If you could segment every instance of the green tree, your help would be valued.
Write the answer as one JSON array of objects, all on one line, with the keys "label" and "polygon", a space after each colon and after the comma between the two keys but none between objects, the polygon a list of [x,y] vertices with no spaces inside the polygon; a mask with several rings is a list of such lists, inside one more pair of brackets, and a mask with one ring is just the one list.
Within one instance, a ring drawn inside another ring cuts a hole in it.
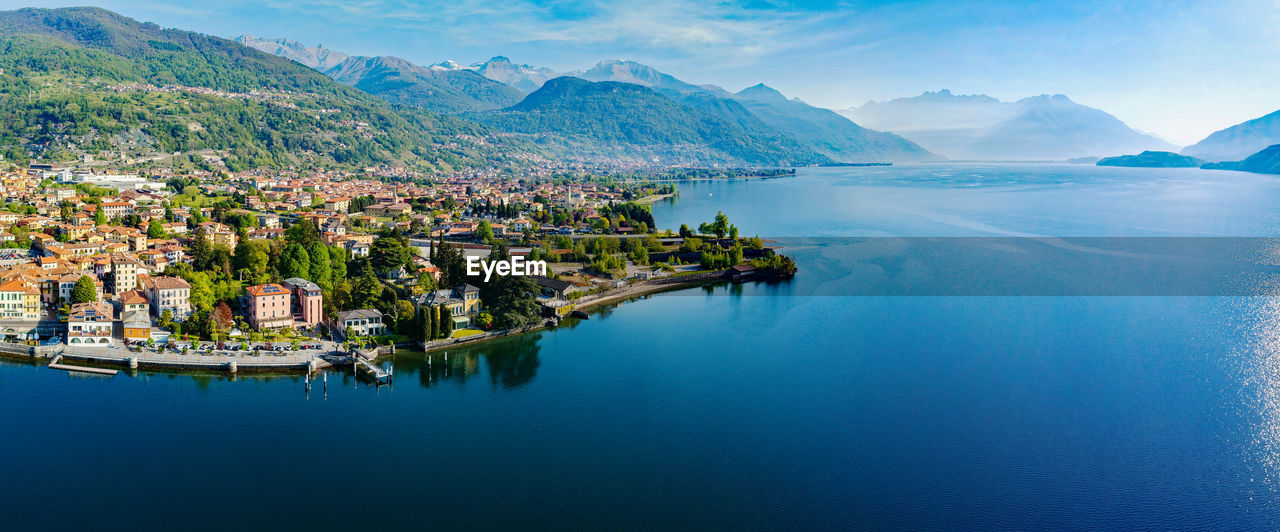
[{"label": "green tree", "polygon": [[723,238],[729,232],[729,222],[727,216],[722,213],[724,212],[718,212],[711,226],[712,232],[719,238]]},{"label": "green tree", "polygon": [[86,275],[82,275],[77,281],[73,287],[71,293],[71,301],[73,304],[77,303],[96,302],[98,299],[95,281],[90,277]]},{"label": "green tree", "polygon": [[196,235],[190,244],[188,250],[191,257],[192,268],[196,270],[204,270],[208,269],[212,254],[212,246],[207,235],[201,233]]},{"label": "green tree", "polygon": [[487,221],[481,221],[477,227],[475,234],[477,240],[487,243],[493,240],[494,236],[491,224]]},{"label": "green tree", "polygon": [[333,282],[333,270],[330,258],[329,249],[322,242],[316,242],[312,247],[309,254],[310,262],[310,275],[309,279],[314,282],[327,292],[332,290]]},{"label": "green tree", "polygon": [[333,270],[331,281],[335,283],[339,280],[346,278],[348,274],[347,261],[347,254],[345,249],[341,247],[335,246],[329,248],[330,262]]},{"label": "green tree", "polygon": [[301,244],[295,243],[290,243],[285,248],[280,260],[279,269],[281,276],[286,279],[296,277],[310,279],[311,275],[310,257],[307,251]]},{"label": "green tree", "polygon": [[305,218],[293,225],[286,231],[286,240],[290,243],[300,245],[308,249],[312,247],[315,243],[320,241],[320,232],[314,223],[309,218]]},{"label": "green tree", "polygon": [[353,304],[355,308],[374,308],[381,299],[383,287],[381,283],[371,269],[366,268],[364,272],[359,279],[357,279],[352,289],[352,294]]},{"label": "green tree", "polygon": [[448,306],[443,306],[442,304],[440,314],[440,326],[439,330],[441,338],[449,338],[453,332],[453,328],[452,313]]},{"label": "green tree", "polygon": [[166,233],[164,229],[157,219],[153,219],[148,223],[147,232],[147,237],[154,239],[160,239],[164,238]]},{"label": "green tree", "polygon": [[215,297],[212,282],[208,274],[204,272],[192,272],[183,277],[191,286],[189,298],[189,302],[193,309],[197,311],[210,312],[215,301]]},{"label": "green tree", "polygon": [[100,203],[95,211],[94,219],[95,225],[99,226],[106,225],[107,221],[102,207]]}]

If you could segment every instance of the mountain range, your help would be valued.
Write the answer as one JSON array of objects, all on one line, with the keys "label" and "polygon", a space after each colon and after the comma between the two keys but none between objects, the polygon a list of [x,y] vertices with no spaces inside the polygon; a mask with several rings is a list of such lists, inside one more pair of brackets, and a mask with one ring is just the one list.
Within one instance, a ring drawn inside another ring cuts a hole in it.
[{"label": "mountain range", "polygon": [[1266,148],[1280,143],[1280,111],[1276,111],[1264,116],[1238,124],[1211,134],[1199,142],[1182,149],[1183,154],[1211,161],[1238,161],[1248,157]]},{"label": "mountain range", "polygon": [[1108,113],[1076,103],[1063,95],[1041,95],[1006,103],[985,95],[956,95],[946,90],[882,102],[869,102],[863,106],[844,110],[842,114],[869,127],[892,131],[930,150],[954,159],[971,160],[1061,160],[1082,157],[1119,155],[1144,151],[1169,151],[1177,148],[1160,138],[1136,131]]},{"label": "mountain range", "polygon": [[[28,154],[62,161],[82,154],[114,158],[155,158],[176,168],[189,163],[201,167],[218,160],[232,171],[258,167],[405,164],[426,170],[443,170],[484,164],[506,148],[467,140],[486,133],[483,127],[457,118],[394,105],[357,89],[348,87],[296,62],[262,52],[225,39],[143,23],[99,8],[25,9],[0,12],[0,94],[0,150],[8,160],[24,160]],[[339,55],[316,54],[317,64],[338,60]]]},{"label": "mountain range", "polygon": [[[687,164],[691,160],[719,164],[782,164],[838,162],[894,162],[940,160],[938,156],[897,135],[865,129],[838,114],[786,98],[762,84],[734,94],[714,85],[692,85],[654,68],[631,61],[605,60],[589,69],[559,75],[550,69],[516,64],[501,56],[466,67],[447,61],[424,68],[396,58],[394,69],[361,65],[350,73],[343,70],[358,58],[348,58],[323,72],[337,80],[393,101],[443,112],[495,111],[464,115],[496,130],[542,136],[566,135],[562,142],[543,142],[547,146],[559,146],[559,153],[628,153],[658,164]],[[243,35],[237,41],[310,65],[323,52],[315,47],[303,47],[288,39],[267,40]],[[594,82],[622,83],[644,87],[647,91],[621,90],[613,85],[590,90],[585,85],[561,83],[547,92],[540,91],[549,79],[571,77]],[[722,133],[736,140],[715,140],[697,136],[679,139],[694,124],[730,124]],[[523,107],[514,105],[520,90],[539,97]],[[553,109],[577,121],[551,119],[536,109]],[[624,128],[641,124],[651,129],[633,134],[617,134]],[[479,77],[513,91],[507,94],[470,77]],[[616,111],[625,109],[628,113],[663,114],[668,116],[623,116]],[[679,140],[674,144],[644,145],[658,139]],[[381,75],[382,70],[393,70],[393,76]],[[692,140],[712,144],[693,146]],[[385,64],[390,58],[377,58]],[[778,150],[786,146],[790,153]]]}]

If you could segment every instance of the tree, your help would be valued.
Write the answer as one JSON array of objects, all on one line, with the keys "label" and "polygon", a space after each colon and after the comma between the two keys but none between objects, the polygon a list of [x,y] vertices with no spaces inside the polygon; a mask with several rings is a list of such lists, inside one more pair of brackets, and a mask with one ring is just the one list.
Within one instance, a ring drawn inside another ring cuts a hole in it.
[{"label": "tree", "polygon": [[452,313],[448,306],[443,306],[442,304],[440,314],[440,326],[439,330],[441,338],[448,338],[452,335],[453,329]]},{"label": "tree", "polygon": [[94,220],[96,226],[106,225],[107,221],[103,208],[100,203],[95,211]]},{"label": "tree", "polygon": [[200,311],[209,312],[212,308],[215,299],[212,282],[208,274],[201,272],[191,272],[183,277],[191,286],[189,298],[189,302],[193,309]]},{"label": "tree", "polygon": [[98,299],[97,294],[96,285],[93,279],[86,275],[82,275],[75,284],[71,292],[71,301],[73,304],[77,303],[96,302]]},{"label": "tree", "polygon": [[230,308],[226,302],[220,302],[216,307],[211,314],[212,325],[211,329],[218,332],[229,331],[234,325],[234,320],[232,312]]},{"label": "tree", "polygon": [[477,227],[475,234],[476,239],[482,242],[489,243],[494,237],[494,235],[491,224],[487,221],[481,221]]},{"label": "tree", "polygon": [[290,243],[285,249],[280,259],[279,270],[282,277],[287,279],[297,277],[309,279],[311,275],[310,258],[308,253],[302,245],[297,243]]},{"label": "tree", "polygon": [[165,231],[164,229],[157,219],[153,219],[148,223],[147,232],[147,237],[154,239],[161,239],[165,237]]},{"label": "tree", "polygon": [[723,238],[729,232],[729,222],[727,216],[722,213],[724,212],[718,212],[711,226],[712,232],[719,238]]},{"label": "tree", "polygon": [[305,218],[293,225],[286,231],[286,241],[293,244],[297,244],[309,249],[316,243],[320,241],[320,232],[314,223],[309,218]]},{"label": "tree", "polygon": [[191,256],[191,261],[193,269],[198,270],[204,270],[208,269],[212,251],[212,246],[207,236],[203,233],[198,233],[189,246],[189,252]]},{"label": "tree", "polygon": [[371,269],[366,268],[364,272],[356,282],[352,289],[352,294],[353,304],[355,308],[372,308],[376,306],[382,297],[383,286]]},{"label": "tree", "polygon": [[437,312],[435,307],[428,305],[424,309],[426,316],[424,331],[424,338],[429,341],[437,338],[439,331],[439,326]]},{"label": "tree", "polygon": [[237,244],[233,262],[238,275],[254,284],[260,284],[270,281],[267,274],[270,258],[268,244],[262,241],[250,240],[246,239],[241,241]]},{"label": "tree", "polygon": [[333,271],[330,258],[329,249],[322,242],[316,242],[311,248],[309,255],[310,261],[310,280],[314,282],[326,292],[332,290],[333,282]]},{"label": "tree", "polygon": [[394,306],[395,312],[396,328],[401,334],[412,335],[411,326],[414,322],[415,314],[414,304],[409,301],[401,299],[396,301]]},{"label": "tree", "polygon": [[383,274],[402,267],[407,269],[412,263],[412,256],[406,244],[401,238],[390,235],[384,235],[375,239],[370,248],[370,263],[377,272]]},{"label": "tree", "polygon": [[330,261],[332,268],[332,276],[331,281],[336,283],[339,280],[344,279],[348,276],[347,259],[347,254],[345,249],[341,247],[335,246],[329,248]]},{"label": "tree", "polygon": [[170,309],[166,308],[161,313],[159,320],[159,325],[163,328],[167,328],[172,323],[173,317],[172,313]]}]

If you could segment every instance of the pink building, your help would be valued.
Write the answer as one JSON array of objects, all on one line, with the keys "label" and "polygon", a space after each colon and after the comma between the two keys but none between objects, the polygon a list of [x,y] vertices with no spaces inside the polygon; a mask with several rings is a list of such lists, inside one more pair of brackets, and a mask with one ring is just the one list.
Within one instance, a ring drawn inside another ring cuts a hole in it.
[{"label": "pink building", "polygon": [[283,283],[285,288],[291,291],[294,297],[293,314],[294,320],[308,327],[312,327],[323,321],[322,290],[318,285],[305,279],[295,277],[287,279]]},{"label": "pink building", "polygon": [[249,317],[250,325],[260,330],[265,329],[288,327],[293,325],[293,317],[291,295],[289,291],[279,284],[270,283],[253,286],[245,288],[249,298]]}]

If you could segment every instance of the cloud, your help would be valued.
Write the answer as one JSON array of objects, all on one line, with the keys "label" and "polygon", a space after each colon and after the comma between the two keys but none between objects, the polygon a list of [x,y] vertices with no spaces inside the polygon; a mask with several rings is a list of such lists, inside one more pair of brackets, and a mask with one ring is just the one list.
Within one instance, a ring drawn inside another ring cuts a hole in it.
[{"label": "cloud", "polygon": [[[306,14],[371,27],[440,33],[468,44],[530,43],[618,47],[693,56],[727,58],[747,63],[763,55],[799,46],[829,32],[833,13],[773,4],[751,3],[751,10],[731,3],[688,0],[612,1],[515,0],[497,5],[492,2],[469,0],[446,2],[307,0],[269,0],[267,5],[279,11]],[[802,31],[824,30],[798,38]]]}]

